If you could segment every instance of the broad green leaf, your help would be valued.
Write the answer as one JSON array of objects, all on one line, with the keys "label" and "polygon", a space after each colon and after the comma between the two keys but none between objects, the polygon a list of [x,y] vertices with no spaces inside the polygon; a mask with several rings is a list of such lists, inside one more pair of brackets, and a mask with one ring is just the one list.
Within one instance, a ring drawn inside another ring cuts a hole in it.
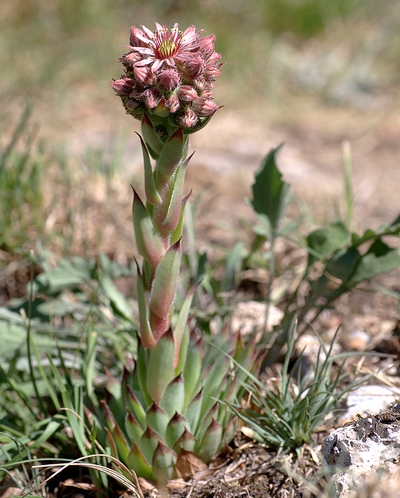
[{"label": "broad green leaf", "polygon": [[348,281],[353,274],[356,268],[359,263],[361,257],[359,251],[351,246],[349,249],[344,249],[338,252],[327,262],[326,267],[326,272],[331,276],[344,282],[345,286],[348,282]]},{"label": "broad green leaf", "polygon": [[396,236],[400,235],[400,214],[393,222],[380,226],[377,230],[367,229],[361,237],[356,234],[352,234],[352,243],[354,246],[358,246],[366,242],[376,240],[383,236],[389,236],[391,235]]},{"label": "broad green leaf", "polygon": [[265,215],[268,219],[273,230],[277,230],[279,226],[283,213],[287,203],[287,198],[290,185],[282,180],[282,175],[279,170],[276,163],[276,156],[282,146],[271,150],[262,163],[260,168],[255,177],[255,182],[252,187],[253,195],[253,199],[251,203],[255,212],[261,215]]},{"label": "broad green leaf", "polygon": [[306,239],[309,253],[309,264],[312,264],[315,260],[323,261],[331,254],[344,248],[348,243],[350,239],[350,235],[345,225],[340,221],[334,221],[329,227],[317,229],[310,233]]},{"label": "broad green leaf", "polygon": [[400,249],[392,248],[385,244],[382,240],[379,239],[372,244],[367,253],[363,255],[353,275],[347,284],[352,287],[363,281],[369,280],[382,274],[393,270],[400,267]]}]

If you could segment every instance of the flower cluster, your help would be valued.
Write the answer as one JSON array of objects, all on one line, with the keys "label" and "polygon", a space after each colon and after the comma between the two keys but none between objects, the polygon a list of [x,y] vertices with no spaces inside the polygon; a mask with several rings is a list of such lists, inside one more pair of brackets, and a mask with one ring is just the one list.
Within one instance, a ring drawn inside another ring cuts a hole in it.
[{"label": "flower cluster", "polygon": [[215,35],[202,36],[202,30],[197,31],[192,25],[183,32],[178,30],[178,23],[171,29],[156,23],[156,31],[152,32],[144,26],[140,29],[134,26],[130,29],[130,51],[120,59],[125,69],[125,74],[118,80],[111,82],[112,87],[120,98],[127,112],[137,119],[141,119],[145,113],[156,125],[166,121],[175,128],[194,129],[200,127],[214,114],[218,107],[213,100],[213,82],[219,74],[223,63],[219,62],[221,55],[214,50]]}]

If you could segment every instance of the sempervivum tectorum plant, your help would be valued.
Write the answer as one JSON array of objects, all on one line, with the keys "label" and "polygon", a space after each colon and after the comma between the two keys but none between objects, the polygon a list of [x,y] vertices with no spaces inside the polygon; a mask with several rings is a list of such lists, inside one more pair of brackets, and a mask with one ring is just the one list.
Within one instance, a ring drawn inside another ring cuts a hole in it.
[{"label": "sempervivum tectorum plant", "polygon": [[[118,458],[130,469],[134,469],[138,476],[153,480],[162,485],[174,477],[188,477],[199,460],[207,463],[232,440],[236,430],[236,421],[227,405],[237,401],[244,375],[242,371],[238,372],[229,357],[249,368],[252,362],[253,344],[244,347],[240,337],[219,336],[212,345],[203,343],[203,338],[193,331],[182,343],[179,352],[177,368],[173,368],[175,351],[173,331],[168,331],[152,349],[141,347],[133,370],[125,369],[122,382],[110,376],[107,387],[108,397],[102,403],[104,412],[101,418],[106,426],[104,441],[113,455]],[[223,349],[229,356],[222,354],[219,348]]]},{"label": "sempervivum tectorum plant", "polygon": [[168,136],[175,128],[182,128],[186,131],[199,130],[218,109],[213,100],[213,86],[215,78],[219,76],[222,63],[219,62],[221,55],[214,51],[214,35],[202,36],[202,32],[191,26],[182,33],[176,23],[171,30],[156,23],[156,30],[152,32],[144,26],[140,29],[136,27],[131,27],[129,51],[120,59],[125,69],[125,75],[110,84],[121,99],[127,113],[141,120],[145,112],[155,124],[162,123]]},{"label": "sempervivum tectorum plant", "polygon": [[232,438],[234,433],[234,419],[220,399],[230,402],[236,397],[241,386],[231,360],[223,351],[247,367],[251,367],[253,345],[244,347],[240,337],[219,336],[215,340],[217,347],[210,346],[209,341],[202,337],[195,325],[187,326],[195,287],[182,297],[179,313],[174,309],[179,278],[184,209],[187,198],[184,194],[184,180],[190,157],[187,157],[188,134],[203,127],[218,108],[212,100],[213,83],[220,71],[220,55],[214,51],[214,36],[204,36],[192,26],[182,33],[176,24],[171,30],[157,24],[154,34],[146,28],[131,28],[130,51],[121,58],[126,74],[112,84],[128,113],[141,120],[142,132],[140,139],[144,164],[144,193],[140,196],[134,189],[133,220],[137,250],[142,260],[137,266],[138,338],[139,344],[134,368],[126,370],[121,382],[111,378],[107,386],[108,396],[102,403],[107,445],[112,453],[141,476],[163,482],[178,475],[187,475],[187,461],[195,456],[208,463]]}]

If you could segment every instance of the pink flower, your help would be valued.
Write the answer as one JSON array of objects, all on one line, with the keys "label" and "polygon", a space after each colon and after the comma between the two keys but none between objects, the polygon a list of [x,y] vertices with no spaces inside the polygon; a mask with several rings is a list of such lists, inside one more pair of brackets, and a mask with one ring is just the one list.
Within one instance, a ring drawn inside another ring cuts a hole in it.
[{"label": "pink flower", "polygon": [[126,73],[118,80],[110,84],[121,99],[126,111],[135,117],[141,119],[144,113],[160,127],[160,117],[167,119],[165,127],[169,129],[171,125],[175,128],[201,128],[201,124],[219,108],[213,101],[213,87],[215,79],[220,75],[221,55],[214,51],[215,35],[202,36],[202,30],[198,30],[192,25],[182,32],[177,23],[170,29],[157,23],[154,33],[144,26],[140,28],[133,26],[130,31],[130,51],[120,58]]}]

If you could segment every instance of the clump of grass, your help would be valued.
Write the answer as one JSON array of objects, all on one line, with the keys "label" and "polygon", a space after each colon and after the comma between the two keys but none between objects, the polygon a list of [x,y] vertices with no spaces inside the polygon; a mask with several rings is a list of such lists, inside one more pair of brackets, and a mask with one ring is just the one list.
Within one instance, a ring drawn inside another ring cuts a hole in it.
[{"label": "clump of grass", "polygon": [[332,354],[337,331],[328,349],[316,333],[320,346],[318,351],[309,368],[303,368],[310,360],[303,349],[291,369],[290,362],[292,357],[296,340],[296,322],[292,321],[289,333],[289,339],[283,365],[276,382],[272,388],[267,388],[258,377],[246,371],[249,380],[243,384],[248,394],[248,406],[243,408],[238,404],[230,404],[231,409],[245,424],[244,433],[258,441],[283,450],[298,450],[306,443],[313,444],[312,436],[324,423],[327,417],[334,419],[340,412],[339,406],[346,398],[349,392],[369,380],[370,375],[360,375],[353,378],[345,368],[346,362],[352,353]]}]

